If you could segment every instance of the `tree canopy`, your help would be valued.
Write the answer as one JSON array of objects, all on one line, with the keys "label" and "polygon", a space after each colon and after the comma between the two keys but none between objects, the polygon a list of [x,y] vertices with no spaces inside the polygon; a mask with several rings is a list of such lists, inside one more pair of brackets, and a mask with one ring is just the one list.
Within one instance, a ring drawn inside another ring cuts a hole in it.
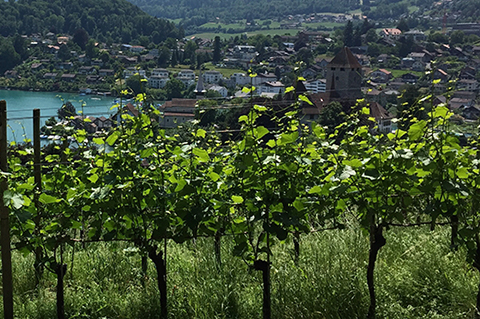
[{"label": "tree canopy", "polygon": [[45,33],[52,32],[56,34],[62,33],[74,35],[74,41],[86,45],[86,34],[97,39],[105,39],[110,38],[115,41],[124,40],[128,34],[132,40],[143,35],[151,37],[155,30],[159,34],[161,42],[168,37],[178,38],[182,36],[174,24],[165,20],[154,18],[125,0],[100,0],[96,1],[86,0],[73,1],[63,0],[46,1],[42,0],[21,0],[17,1],[0,1],[0,9],[2,16],[0,23],[0,34],[5,37],[21,34]]}]

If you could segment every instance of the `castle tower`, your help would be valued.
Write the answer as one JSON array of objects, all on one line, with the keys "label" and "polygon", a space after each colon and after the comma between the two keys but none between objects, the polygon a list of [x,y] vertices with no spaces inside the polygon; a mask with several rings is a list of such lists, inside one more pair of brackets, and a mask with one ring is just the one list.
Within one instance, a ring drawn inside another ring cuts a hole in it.
[{"label": "castle tower", "polygon": [[330,94],[330,100],[345,100],[354,101],[363,97],[361,87],[363,75],[362,72],[362,67],[357,59],[347,47],[344,47],[327,66],[326,77],[327,82],[326,85],[326,89]]}]

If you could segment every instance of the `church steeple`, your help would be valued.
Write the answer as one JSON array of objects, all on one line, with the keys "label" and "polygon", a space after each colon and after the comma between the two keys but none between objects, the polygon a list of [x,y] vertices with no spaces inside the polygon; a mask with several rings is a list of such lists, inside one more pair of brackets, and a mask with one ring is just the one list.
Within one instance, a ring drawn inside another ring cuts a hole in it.
[{"label": "church steeple", "polygon": [[196,99],[203,99],[206,92],[203,81],[203,79],[201,67],[200,68],[200,69],[198,81],[195,89],[194,92],[196,95]]}]

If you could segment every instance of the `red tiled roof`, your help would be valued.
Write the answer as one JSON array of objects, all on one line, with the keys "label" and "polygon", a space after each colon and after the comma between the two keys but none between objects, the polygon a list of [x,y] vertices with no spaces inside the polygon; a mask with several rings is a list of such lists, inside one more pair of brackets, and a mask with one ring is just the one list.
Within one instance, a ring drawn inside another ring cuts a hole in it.
[{"label": "red tiled roof", "polygon": [[161,107],[161,108],[178,107],[189,107],[194,108],[197,102],[197,100],[195,99],[187,99],[175,98],[170,101],[166,101]]},{"label": "red tiled roof", "polygon": [[169,116],[179,116],[190,117],[194,117],[195,115],[191,113],[177,113],[165,112],[163,115],[164,117]]},{"label": "red tiled roof", "polygon": [[129,111],[132,115],[136,117],[137,116],[139,115],[139,112],[132,103],[129,103],[123,108]]}]

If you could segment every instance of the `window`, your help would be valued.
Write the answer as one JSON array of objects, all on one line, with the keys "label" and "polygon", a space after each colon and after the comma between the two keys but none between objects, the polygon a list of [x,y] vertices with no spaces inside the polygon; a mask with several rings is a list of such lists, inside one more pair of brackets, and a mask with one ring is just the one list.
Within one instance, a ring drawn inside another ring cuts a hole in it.
[{"label": "window", "polygon": [[340,68],[340,71],[345,71],[345,68]]}]

